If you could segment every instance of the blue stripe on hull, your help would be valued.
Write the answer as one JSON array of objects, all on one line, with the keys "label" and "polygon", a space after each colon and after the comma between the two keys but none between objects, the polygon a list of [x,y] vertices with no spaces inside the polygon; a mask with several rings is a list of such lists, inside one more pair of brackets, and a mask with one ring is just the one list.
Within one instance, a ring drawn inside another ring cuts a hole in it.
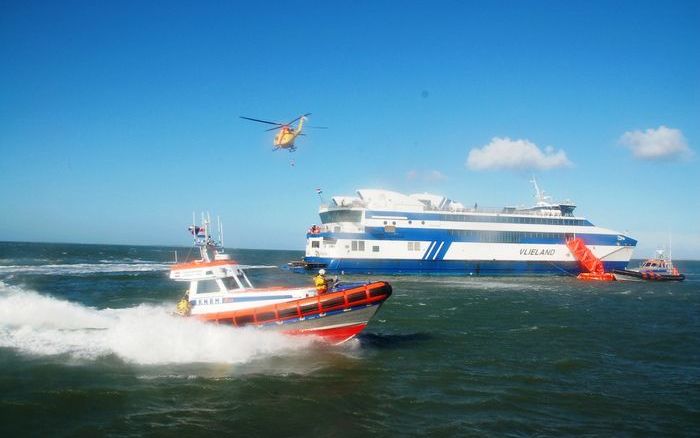
[{"label": "blue stripe on hull", "polygon": [[[539,244],[564,244],[567,237],[579,237],[588,245],[623,246],[636,246],[637,241],[627,236],[612,234],[573,233],[570,228],[558,229],[552,229],[546,232],[497,230],[458,230],[436,229],[396,228],[396,232],[386,232],[380,227],[365,227],[365,232],[327,232],[316,234],[307,234],[307,238],[312,237],[318,238],[381,241],[437,241],[431,251],[435,251],[441,242],[500,243]],[[512,241],[494,240],[487,240],[478,233],[486,233],[491,237],[510,234],[518,238]],[[542,238],[533,236],[541,234]],[[435,255],[431,253],[428,258]]]},{"label": "blue stripe on hull", "polygon": [[[363,274],[433,274],[456,275],[540,275],[545,274],[576,275],[582,272],[577,262],[518,261],[471,261],[449,260],[386,260],[364,259],[331,259],[316,257],[305,257],[305,261],[312,263],[321,263],[326,265],[325,270],[330,273]],[[617,261],[613,262],[604,262],[605,270],[624,269],[628,263],[624,261]]]}]

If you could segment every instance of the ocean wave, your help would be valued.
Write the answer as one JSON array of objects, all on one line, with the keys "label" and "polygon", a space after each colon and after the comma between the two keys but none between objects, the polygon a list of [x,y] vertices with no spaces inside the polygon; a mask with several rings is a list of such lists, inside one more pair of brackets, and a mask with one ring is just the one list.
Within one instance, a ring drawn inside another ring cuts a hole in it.
[{"label": "ocean wave", "polygon": [[88,263],[66,264],[26,265],[8,265],[0,266],[0,274],[25,274],[48,275],[81,275],[103,273],[142,272],[163,271],[170,269],[171,265],[163,263],[150,262],[148,263]]},{"label": "ocean wave", "polygon": [[25,354],[41,356],[67,355],[73,359],[92,360],[107,356],[115,355],[126,362],[142,365],[208,363],[234,364],[247,362],[261,357],[278,355],[300,350],[316,342],[311,338],[290,337],[279,333],[251,328],[236,329],[204,323],[193,319],[177,317],[171,314],[172,306],[141,305],[124,309],[98,309],[44,295],[0,282],[0,347],[10,348]]}]

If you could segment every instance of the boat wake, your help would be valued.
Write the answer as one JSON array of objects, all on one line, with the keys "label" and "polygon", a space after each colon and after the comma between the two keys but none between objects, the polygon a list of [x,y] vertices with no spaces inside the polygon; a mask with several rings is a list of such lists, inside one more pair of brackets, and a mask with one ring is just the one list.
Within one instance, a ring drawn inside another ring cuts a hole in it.
[{"label": "boat wake", "polygon": [[171,315],[172,306],[140,305],[136,307],[121,309],[98,309],[44,295],[0,282],[0,348],[9,348],[26,355],[43,356],[65,356],[78,361],[93,360],[113,355],[128,363],[143,365],[204,363],[239,364],[270,356],[288,355],[305,349],[315,342],[312,338],[286,336],[282,334],[254,329],[231,329]]},{"label": "boat wake", "polygon": [[24,274],[47,275],[85,275],[107,273],[151,272],[158,271],[165,271],[169,269],[171,265],[165,263],[145,262],[140,262],[134,263],[88,263],[66,264],[23,265],[8,265],[0,266],[0,274]]}]

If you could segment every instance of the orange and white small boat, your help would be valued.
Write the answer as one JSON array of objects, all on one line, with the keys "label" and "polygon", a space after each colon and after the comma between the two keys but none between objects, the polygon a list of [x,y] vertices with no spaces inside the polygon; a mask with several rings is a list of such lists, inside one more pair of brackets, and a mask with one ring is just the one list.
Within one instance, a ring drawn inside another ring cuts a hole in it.
[{"label": "orange and white small boat", "polygon": [[189,287],[185,296],[178,304],[178,314],[233,327],[253,326],[297,335],[315,335],[335,344],[347,341],[362,331],[392,292],[390,284],[383,281],[360,283],[336,283],[324,293],[319,293],[314,286],[306,287],[295,287],[254,288],[245,272],[246,267],[237,263],[224,253],[222,244],[213,241],[208,233],[208,221],[204,221],[204,227],[191,226],[190,230],[200,251],[201,259],[191,262],[172,265],[169,277],[176,281],[189,282]]},{"label": "orange and white small boat", "polygon": [[685,277],[674,265],[670,256],[666,257],[664,250],[658,249],[656,253],[655,257],[643,261],[639,267],[635,269],[618,269],[612,271],[618,280],[637,281],[683,281]]}]

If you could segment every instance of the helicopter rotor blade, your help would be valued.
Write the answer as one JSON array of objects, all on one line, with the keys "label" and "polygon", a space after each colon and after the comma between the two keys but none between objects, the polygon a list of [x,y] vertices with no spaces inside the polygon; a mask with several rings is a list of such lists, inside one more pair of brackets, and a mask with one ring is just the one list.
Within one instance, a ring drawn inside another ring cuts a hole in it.
[{"label": "helicopter rotor blade", "polygon": [[284,124],[276,122],[274,122],[258,119],[243,116],[239,116],[240,118],[253,121],[262,123],[275,125],[280,126],[284,126]]},{"label": "helicopter rotor blade", "polygon": [[276,130],[282,129],[284,127],[289,125],[280,124],[280,125],[275,127],[264,130],[266,132]]},{"label": "helicopter rotor blade", "polygon": [[308,113],[301,115],[289,122],[285,125],[289,125],[297,121],[303,117],[305,117],[311,115],[311,113]]}]

